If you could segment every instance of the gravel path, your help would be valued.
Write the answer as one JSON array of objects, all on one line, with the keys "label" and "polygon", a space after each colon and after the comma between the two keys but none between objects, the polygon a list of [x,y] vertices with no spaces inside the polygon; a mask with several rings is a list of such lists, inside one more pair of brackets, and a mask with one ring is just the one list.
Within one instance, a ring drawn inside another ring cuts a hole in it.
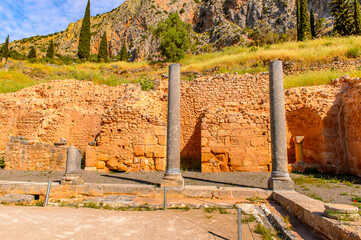
[{"label": "gravel path", "polygon": [[[326,202],[352,204],[352,198],[356,197],[361,197],[361,177],[347,175],[307,174],[290,174],[295,181],[296,185],[296,191],[309,196]],[[266,172],[243,172],[221,173],[210,173],[190,172],[186,171],[182,173],[186,185],[198,185],[240,187],[256,187],[266,189],[270,173]],[[125,173],[111,173],[91,172],[83,171],[83,178],[86,183],[109,183],[136,184],[159,185],[163,176],[164,172],[147,172]],[[45,182],[50,181],[59,181],[65,171],[28,171],[6,170],[0,170],[0,180],[13,181]]]}]

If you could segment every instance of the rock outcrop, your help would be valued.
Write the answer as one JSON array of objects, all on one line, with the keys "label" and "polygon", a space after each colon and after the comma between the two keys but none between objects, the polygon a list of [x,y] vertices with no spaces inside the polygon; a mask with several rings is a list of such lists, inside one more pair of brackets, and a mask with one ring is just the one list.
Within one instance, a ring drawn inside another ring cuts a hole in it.
[{"label": "rock outcrop", "polygon": [[[252,28],[261,25],[265,25],[281,33],[286,28],[291,29],[295,28],[295,0],[267,0],[263,1],[255,0],[180,0],[176,1],[170,0],[126,0],[123,4],[110,12],[100,15],[91,18],[91,53],[97,55],[103,33],[106,31],[110,54],[115,56],[119,54],[123,41],[126,41],[133,60],[148,58],[158,53],[158,43],[152,37],[150,26],[154,26],[160,21],[165,19],[170,12],[178,11],[182,20],[191,24],[196,33],[194,37],[198,39],[204,38],[198,34],[207,33],[210,37],[197,42],[202,45],[213,44],[218,48],[237,44],[242,42],[241,32],[246,27]],[[57,54],[75,56],[77,52],[78,38],[81,25],[81,19],[75,23],[69,24],[68,28],[62,32],[40,37],[34,37],[10,43],[10,47],[19,52],[27,54],[31,46],[35,46],[39,55],[45,55],[45,50],[50,39],[54,39]],[[315,12],[318,18],[331,18],[328,0],[309,0],[308,4]]]}]

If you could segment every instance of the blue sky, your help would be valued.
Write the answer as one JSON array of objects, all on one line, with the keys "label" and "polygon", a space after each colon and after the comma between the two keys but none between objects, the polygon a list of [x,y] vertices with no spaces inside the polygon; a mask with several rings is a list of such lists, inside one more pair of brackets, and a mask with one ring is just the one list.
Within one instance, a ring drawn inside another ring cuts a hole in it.
[{"label": "blue sky", "polygon": [[[77,21],[83,17],[87,1],[88,0],[0,0],[0,43],[4,42],[7,35],[10,34],[10,41],[16,40],[37,35],[46,35],[52,33],[61,31],[66,29],[69,23]],[[125,0],[91,0],[91,15],[93,16],[107,12],[119,6]]]}]

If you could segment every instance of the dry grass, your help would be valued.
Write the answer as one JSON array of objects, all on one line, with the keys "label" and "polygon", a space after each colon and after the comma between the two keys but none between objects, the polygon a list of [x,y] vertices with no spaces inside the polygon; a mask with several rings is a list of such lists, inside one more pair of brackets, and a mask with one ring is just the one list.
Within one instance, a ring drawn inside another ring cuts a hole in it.
[{"label": "dry grass", "polygon": [[[247,73],[255,73],[268,71],[268,62],[276,58],[285,61],[297,62],[297,64],[306,67],[311,63],[317,62],[326,63],[337,57],[341,60],[356,58],[361,57],[361,37],[352,36],[344,38],[325,38],[300,42],[290,42],[262,47],[245,47],[239,46],[227,47],[221,51],[193,56],[188,56],[181,61],[182,67],[182,71],[198,71],[200,72],[218,67],[216,72],[221,73],[225,72],[242,74]],[[69,65],[62,65],[58,66],[54,65],[37,63],[26,63],[26,68],[33,68],[38,70],[46,77],[39,82],[55,79],[73,79],[93,81],[98,84],[113,86],[119,85],[123,83],[140,83],[148,86],[151,81],[159,78],[160,74],[168,73],[167,64],[162,64],[152,65],[145,61],[133,63],[123,62],[101,63],[84,63]],[[361,77],[361,69],[352,71],[324,70],[316,72],[310,72],[285,77],[285,88],[315,85],[324,85],[329,83],[333,79],[349,73],[353,77]],[[23,74],[21,67],[16,67],[7,72],[0,72],[0,93],[17,91],[22,88],[32,86],[40,81]],[[184,76],[184,80],[189,80],[194,78]],[[122,74],[116,73],[115,69],[122,71]],[[16,64],[19,61],[13,60]]]},{"label": "dry grass", "polygon": [[356,56],[350,56],[349,51],[358,47],[361,49],[361,37],[352,36],[345,38],[323,38],[314,40],[310,40],[302,42],[290,42],[272,45],[273,46],[258,47],[260,48],[252,47],[253,48],[239,46],[226,48],[223,51],[203,54],[195,56],[189,56],[180,62],[184,65],[183,69],[190,71],[201,71],[215,67],[238,68],[241,66],[252,66],[256,63],[263,62],[265,63],[274,59],[279,59],[285,61],[301,61],[306,65],[312,62],[327,62],[336,57],[343,59],[351,58]]}]

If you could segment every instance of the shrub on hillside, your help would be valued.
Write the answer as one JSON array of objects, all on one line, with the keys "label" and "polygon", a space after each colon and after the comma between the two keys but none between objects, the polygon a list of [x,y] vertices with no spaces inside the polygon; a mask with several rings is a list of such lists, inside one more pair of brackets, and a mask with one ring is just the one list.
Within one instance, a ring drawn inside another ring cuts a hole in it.
[{"label": "shrub on hillside", "polygon": [[189,32],[191,28],[189,24],[182,22],[177,13],[170,13],[167,19],[158,23],[154,32],[155,37],[160,39],[161,43],[159,47],[161,54],[165,57],[167,62],[177,62],[184,57],[186,52],[190,49],[191,46]]}]

